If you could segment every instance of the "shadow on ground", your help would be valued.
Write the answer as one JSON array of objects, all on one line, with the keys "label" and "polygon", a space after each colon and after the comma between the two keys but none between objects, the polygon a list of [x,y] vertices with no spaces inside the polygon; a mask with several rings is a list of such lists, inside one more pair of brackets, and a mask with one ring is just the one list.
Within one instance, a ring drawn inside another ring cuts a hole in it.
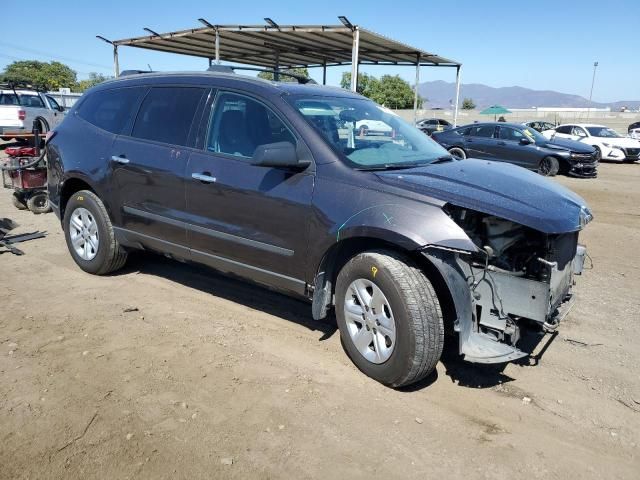
[{"label": "shadow on ground", "polygon": [[303,326],[313,331],[322,331],[321,341],[328,339],[338,330],[334,319],[332,315],[323,321],[314,321],[311,316],[311,307],[309,303],[285,295],[260,286],[236,279],[231,276],[219,274],[213,270],[203,266],[175,261],[153,254],[141,252],[132,253],[125,267],[113,275],[139,273],[157,276],[226,300],[246,306]]}]

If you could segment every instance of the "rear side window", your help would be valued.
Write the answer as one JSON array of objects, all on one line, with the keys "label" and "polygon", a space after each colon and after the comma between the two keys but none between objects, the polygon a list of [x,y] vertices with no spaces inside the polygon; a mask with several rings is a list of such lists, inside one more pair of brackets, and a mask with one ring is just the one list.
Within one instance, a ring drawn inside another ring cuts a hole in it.
[{"label": "rear side window", "polygon": [[151,90],[144,100],[138,113],[132,133],[133,137],[176,145],[186,146],[190,129],[194,120],[195,113],[205,93],[205,89],[188,87],[156,87]]},{"label": "rear side window", "polygon": [[85,99],[79,107],[77,112],[80,117],[99,128],[115,134],[120,134],[132,115],[139,100],[144,91],[144,87],[135,87],[131,88],[123,88],[107,90],[101,90],[91,94]]},{"label": "rear side window", "polygon": [[481,125],[483,126],[472,127],[471,131],[471,135],[477,137],[492,138],[496,128],[492,125]]},{"label": "rear side window", "polygon": [[570,134],[572,130],[572,126],[568,125],[566,126],[561,126],[556,128],[556,131],[557,133]]}]

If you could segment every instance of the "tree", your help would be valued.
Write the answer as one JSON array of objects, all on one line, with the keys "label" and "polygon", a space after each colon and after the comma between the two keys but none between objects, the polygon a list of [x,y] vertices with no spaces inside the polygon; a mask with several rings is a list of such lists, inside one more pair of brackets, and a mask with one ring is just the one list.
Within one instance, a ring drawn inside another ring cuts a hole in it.
[{"label": "tree", "polygon": [[112,78],[114,78],[110,76],[106,76],[102,74],[94,72],[89,72],[89,78],[84,80],[79,81],[76,86],[77,91],[83,92],[92,87],[96,85]]},{"label": "tree", "polygon": [[[409,83],[398,76],[384,75],[379,79],[366,73],[358,74],[358,79],[357,92],[386,107],[398,109],[412,108],[414,100],[414,92]],[[351,75],[349,72],[344,72],[340,83],[342,88],[350,89]],[[424,100],[418,96],[418,107],[421,108]]]},{"label": "tree", "polygon": [[465,98],[462,103],[462,109],[465,110],[472,110],[476,108],[476,106],[472,99],[470,98]]},{"label": "tree", "polygon": [[[308,68],[304,67],[297,67],[292,69],[284,69],[279,73],[289,73],[309,78]],[[257,77],[267,80],[274,81],[274,74],[271,72],[260,72]],[[297,82],[296,78],[285,75],[281,75],[279,81],[284,82]]]},{"label": "tree", "polygon": [[76,86],[76,72],[69,67],[59,62],[53,61],[49,63],[32,60],[26,60],[24,61],[15,61],[7,66],[0,76],[0,80],[5,82],[26,83],[45,89],[51,90],[66,87],[71,88]]}]

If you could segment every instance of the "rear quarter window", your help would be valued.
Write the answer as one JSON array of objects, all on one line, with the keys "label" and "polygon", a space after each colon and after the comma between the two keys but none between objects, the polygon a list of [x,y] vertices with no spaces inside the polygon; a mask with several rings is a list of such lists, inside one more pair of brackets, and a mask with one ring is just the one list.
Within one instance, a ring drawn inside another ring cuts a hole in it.
[{"label": "rear quarter window", "polygon": [[77,113],[83,119],[99,128],[115,134],[121,133],[133,114],[139,100],[144,92],[145,87],[131,87],[129,88],[121,88],[106,90],[100,90],[89,95],[78,108]]}]

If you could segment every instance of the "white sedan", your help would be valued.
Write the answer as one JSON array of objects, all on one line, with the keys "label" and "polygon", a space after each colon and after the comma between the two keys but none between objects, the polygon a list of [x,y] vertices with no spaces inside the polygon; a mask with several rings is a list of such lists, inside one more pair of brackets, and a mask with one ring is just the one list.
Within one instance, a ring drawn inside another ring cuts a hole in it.
[{"label": "white sedan", "polygon": [[631,162],[640,160],[640,141],[627,137],[622,136],[612,129],[606,126],[590,124],[564,124],[553,129],[542,132],[545,137],[553,140],[553,138],[564,138],[579,141],[591,145],[596,148],[596,155],[603,160],[609,160]]},{"label": "white sedan", "polygon": [[379,120],[365,119],[356,122],[355,126],[357,132],[362,135],[392,135],[392,127],[383,121]]}]

